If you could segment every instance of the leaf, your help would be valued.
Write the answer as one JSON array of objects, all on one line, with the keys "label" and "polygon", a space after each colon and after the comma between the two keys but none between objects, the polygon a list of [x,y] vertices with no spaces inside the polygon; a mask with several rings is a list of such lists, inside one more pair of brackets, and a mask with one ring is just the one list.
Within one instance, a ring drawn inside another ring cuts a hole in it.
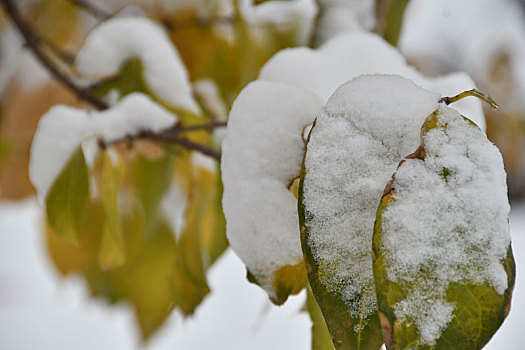
[{"label": "leaf", "polygon": [[[166,223],[160,222],[156,230],[146,237],[140,242],[140,251],[135,260],[126,267],[125,274],[122,278],[121,286],[124,297],[132,302],[140,327],[143,338],[147,340],[164,322],[176,305],[174,301],[174,292],[172,286],[172,281],[177,252],[175,238]],[[135,225],[132,220],[128,220],[130,224]],[[133,230],[132,226],[127,229]]]},{"label": "leaf", "polygon": [[402,162],[387,187],[378,209],[373,238],[374,272],[382,329],[387,349],[481,349],[491,338],[508,314],[515,277],[515,266],[510,245],[505,177],[500,154],[476,125],[452,109],[443,106],[429,116],[422,128],[422,143],[420,148]]},{"label": "leaf", "polygon": [[85,212],[89,202],[89,186],[87,169],[81,148],[79,147],[73,154],[53,184],[46,198],[46,211],[48,223],[57,234],[70,243],[77,244],[82,235],[85,223]]},{"label": "leaf", "polygon": [[158,159],[150,159],[138,154],[134,162],[135,190],[139,201],[143,209],[147,224],[147,230],[151,230],[156,226],[159,216],[160,203],[163,196],[169,187],[172,176],[173,166],[174,161],[172,156],[166,154]]},{"label": "leaf", "polygon": [[124,179],[124,167],[115,154],[114,158],[107,150],[103,155],[102,176],[102,199],[105,217],[105,223],[102,235],[101,245],[99,255],[99,263],[102,270],[109,270],[122,265],[126,259],[125,255],[124,236],[121,223],[121,216],[118,204],[118,197],[120,188]]},{"label": "leaf", "polygon": [[324,318],[310,286],[307,286],[307,295],[306,304],[308,312],[312,321],[312,350],[333,350],[334,346]]},{"label": "leaf", "polygon": [[201,245],[203,257],[204,267],[210,267],[222,254],[228,246],[228,241],[226,237],[226,224],[222,208],[222,184],[219,166],[216,171],[211,171],[202,167],[196,168],[197,176],[196,180],[199,184],[199,192],[198,196],[202,202],[200,219],[197,215],[194,220],[199,220]]},{"label": "leaf", "polygon": [[78,245],[72,245],[58,236],[49,225],[45,226],[47,248],[50,258],[59,272],[63,275],[74,273],[86,272],[93,266],[98,269],[98,251],[100,236],[104,226],[104,209],[100,203],[91,203],[87,208],[86,221],[91,224],[85,226],[85,230],[83,233],[82,238]]},{"label": "leaf", "polygon": [[[290,295],[298,294],[304,288],[307,283],[307,279],[305,271],[305,266],[303,262],[293,265],[286,265],[273,272],[270,276],[271,280],[272,292],[269,296],[271,301],[276,305],[280,305],[284,304]],[[264,285],[259,279],[268,277],[264,276],[256,276],[248,270],[247,274],[247,278],[249,282],[262,286]]]},{"label": "leaf", "polygon": [[[330,285],[326,283],[327,279],[325,276],[330,273],[323,265],[323,261],[316,258],[313,253],[309,237],[309,227],[305,219],[310,214],[304,204],[305,162],[311,136],[316,124],[315,121],[307,140],[299,190],[299,197],[298,206],[301,231],[301,240],[309,283],[325,319],[336,349],[379,349],[383,343],[380,331],[378,314],[376,310],[363,316],[363,310],[352,310],[341,294]],[[351,300],[350,303],[362,304],[361,299],[366,292],[356,293],[356,300]],[[344,265],[338,268],[345,269]]]},{"label": "leaf", "polygon": [[106,96],[114,89],[120,93],[120,98],[125,96],[134,92],[142,92],[153,98],[155,96],[151,93],[146,84],[143,77],[143,69],[141,59],[134,58],[136,59],[130,59],[122,65],[120,72],[115,76],[107,79],[98,84],[93,92],[96,97],[102,97]]},{"label": "leaf", "polygon": [[[202,233],[201,219],[210,198],[206,196],[206,189],[205,185],[201,180],[202,172],[207,170],[194,168],[191,174],[189,185],[188,201],[184,217],[184,226],[177,243],[178,253],[178,261],[180,270],[178,278],[174,280],[175,288],[178,292],[179,300],[179,305],[184,314],[188,315],[193,313],[196,307],[209,292],[209,288],[207,284],[204,260],[201,237]],[[185,284],[180,282],[185,280]]]}]

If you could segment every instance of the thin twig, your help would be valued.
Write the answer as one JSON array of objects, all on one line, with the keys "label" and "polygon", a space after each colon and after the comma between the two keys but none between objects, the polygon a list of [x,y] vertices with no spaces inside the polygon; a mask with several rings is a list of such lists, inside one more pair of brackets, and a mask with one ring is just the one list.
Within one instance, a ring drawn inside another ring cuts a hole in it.
[{"label": "thin twig", "polygon": [[39,41],[33,31],[25,22],[22,18],[17,8],[11,0],[0,0],[13,22],[24,38],[27,46],[39,61],[50,73],[54,78],[72,91],[79,98],[89,103],[100,110],[106,109],[109,107],[107,103],[99,99],[92,95],[90,90],[82,87],[73,82],[70,78],[53,64],[42,51],[39,45]]},{"label": "thin twig", "polygon": [[157,133],[149,131],[142,131],[135,135],[126,135],[119,139],[114,140],[108,143],[105,143],[99,140],[99,146],[103,149],[122,142],[127,142],[130,146],[136,140],[148,140],[157,143],[164,143],[182,146],[187,149],[199,152],[220,161],[221,156],[220,152],[209,147],[172,133],[168,133],[168,131],[174,129],[172,128]]},{"label": "thin twig", "polygon": [[212,131],[218,128],[226,127],[227,126],[227,122],[212,122],[210,123],[202,124],[198,125],[184,126],[180,124],[177,124],[173,127],[163,132],[162,133],[162,134],[167,135],[174,135],[172,134],[187,132],[204,130],[205,131]]},{"label": "thin twig", "polygon": [[72,3],[85,11],[89,13],[94,17],[102,21],[105,21],[113,17],[113,15],[97,7],[88,1],[86,0],[70,0],[71,2]]},{"label": "thin twig", "polygon": [[185,147],[187,149],[196,151],[220,161],[221,157],[221,153],[207,146],[176,135],[169,135],[150,133],[142,133],[144,134],[139,134],[139,138],[145,139],[157,142],[164,142],[169,144],[173,144]]}]

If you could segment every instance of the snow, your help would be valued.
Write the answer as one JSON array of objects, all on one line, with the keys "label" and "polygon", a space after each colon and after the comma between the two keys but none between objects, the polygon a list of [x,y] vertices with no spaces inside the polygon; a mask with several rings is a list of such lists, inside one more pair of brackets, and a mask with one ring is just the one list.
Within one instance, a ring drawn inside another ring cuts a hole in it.
[{"label": "snow", "polygon": [[525,70],[522,65],[525,60],[525,14],[517,1],[507,0],[496,1],[486,0],[467,0],[459,2],[452,0],[435,1],[429,0],[415,0],[410,2],[407,8],[399,44],[401,51],[405,53],[408,58],[424,68],[437,67],[437,72],[464,70],[470,73],[478,82],[486,84],[490,73],[491,62],[499,52],[507,52],[510,56],[510,63],[513,76],[521,90],[521,96],[525,96]]},{"label": "snow", "polygon": [[[506,176],[501,155],[496,147],[488,141],[484,133],[464,120],[458,112],[448,107],[439,107],[438,127],[425,134],[423,140],[426,152],[425,159],[407,159],[400,167],[395,174],[393,200],[382,213],[382,247],[389,280],[405,285],[410,285],[407,298],[394,306],[397,318],[417,324],[423,343],[432,345],[451,320],[455,305],[444,299],[450,283],[462,283],[478,285],[488,282],[500,295],[507,289],[507,275],[501,262],[506,257],[510,239],[508,216],[510,209],[507,197]],[[448,169],[448,175],[443,177],[443,169]],[[422,279],[421,271],[428,271]],[[430,306],[434,312],[425,312]]]},{"label": "snow", "polygon": [[245,20],[257,28],[257,26],[272,25],[285,29],[297,27],[296,42],[300,44],[307,44],[313,29],[314,22],[318,8],[315,0],[304,0],[274,1],[266,2],[258,5],[254,5],[252,0],[244,1],[244,5],[241,10]]},{"label": "snow", "polygon": [[92,164],[97,149],[91,138],[100,137],[106,144],[129,135],[135,135],[142,131],[148,131],[158,132],[168,128],[175,124],[177,120],[176,116],[151,100],[148,96],[141,93],[133,93],[124,98],[111,108],[102,112],[93,111],[89,113],[83,110],[60,105],[52,108],[41,118],[32,143],[29,171],[31,181],[37,190],[41,203],[45,203],[46,196],[50,188],[77,147],[82,146],[86,153],[86,164]]},{"label": "snow", "polygon": [[321,0],[320,4],[322,8],[318,24],[316,42],[323,43],[336,36],[346,32],[361,31],[368,31],[372,30],[375,23],[375,2],[372,0]]},{"label": "snow", "polygon": [[[395,74],[403,76],[413,81],[418,85],[426,89],[437,92],[444,96],[456,95],[461,92],[475,88],[474,82],[465,73],[457,73],[437,78],[426,77],[407,64],[403,56],[394,48],[378,36],[367,32],[356,32],[338,36],[324,44],[318,49],[312,49],[304,47],[292,48],[280,51],[269,60],[261,70],[258,79],[263,80],[282,81],[298,85],[308,89],[319,96],[322,100],[327,101],[336,88],[347,81],[362,74]],[[476,99],[468,99],[454,107],[475,122],[480,128],[485,129],[485,122],[480,101]]]},{"label": "snow", "polygon": [[17,84],[24,92],[41,86],[50,82],[50,74],[44,69],[31,52],[24,48],[22,37],[10,24],[0,33],[0,96],[3,96],[8,88],[11,81],[15,80]]},{"label": "snow", "polygon": [[131,307],[123,303],[111,305],[100,299],[92,299],[85,284],[79,276],[60,278],[50,263],[41,227],[40,206],[33,200],[17,203],[0,203],[0,326],[0,348],[14,350],[37,349],[45,350],[132,349],[156,350],[183,349],[201,350],[214,348],[238,350],[247,349],[261,350],[282,348],[297,350],[309,348],[309,315],[299,312],[305,301],[304,293],[289,300],[285,306],[278,308],[272,307],[264,291],[245,280],[245,267],[229,249],[211,268],[208,277],[212,294],[207,297],[191,318],[183,319],[181,315],[174,312],[160,331],[147,343],[141,343],[139,331],[133,318]]},{"label": "snow", "polygon": [[141,131],[147,131],[158,132],[174,125],[177,121],[176,116],[151,100],[148,96],[141,93],[133,93],[126,96],[110,109],[104,111],[91,113],[91,122],[94,135],[99,136],[105,143],[109,143],[115,140],[121,139],[124,135],[133,135],[137,134]]},{"label": "snow", "polygon": [[[297,259],[300,249],[297,230],[296,200],[286,189],[292,179],[300,173],[296,165],[302,161],[303,149],[300,138],[302,130],[313,121],[322,103],[327,101],[336,88],[348,80],[365,73],[395,73],[412,79],[415,83],[440,94],[432,94],[434,108],[421,115],[414,127],[419,128],[424,120],[437,106],[437,102],[442,95],[454,95],[475,86],[467,74],[459,73],[437,78],[430,78],[423,76],[407,64],[401,54],[376,35],[362,32],[342,35],[323,45],[320,49],[296,48],[283,50],[274,56],[261,70],[257,81],[241,93],[230,115],[227,140],[223,144],[223,181],[225,186],[224,205],[228,225],[227,232],[234,250],[246,263],[251,273],[264,275]],[[485,127],[483,112],[479,100],[467,99],[458,104],[459,110],[477,123],[481,128]],[[283,122],[298,115],[306,116],[290,130],[286,130]],[[287,90],[276,94],[282,84],[286,82]],[[406,100],[406,105],[418,102],[416,98]],[[386,132],[377,137],[384,138],[393,137]],[[295,144],[294,148],[285,145],[292,140]],[[414,141],[414,147],[418,145],[417,132]],[[296,106],[290,105],[291,101],[298,101]],[[392,91],[398,90],[398,86],[391,86]],[[406,155],[399,154],[397,160]],[[313,107],[307,104],[313,102]],[[265,222],[264,228],[260,222]],[[233,196],[231,191],[238,194]],[[304,108],[311,108],[309,112]]]},{"label": "snow", "polygon": [[[34,349],[48,350],[129,349],[159,350],[178,349],[207,350],[211,348],[239,350],[248,349],[260,350],[277,349],[304,350],[310,348],[310,321],[306,314],[297,312],[304,302],[304,295],[293,297],[283,306],[278,308],[270,305],[266,294],[261,289],[246,281],[244,265],[229,249],[212,268],[208,276],[212,292],[198,309],[192,318],[184,320],[177,314],[173,314],[150,342],[142,345],[129,307],[123,304],[111,305],[90,298],[84,283],[78,277],[59,278],[49,261],[41,228],[40,207],[34,200],[15,203],[0,202],[0,319],[0,348],[13,350]],[[511,312],[503,325],[483,350],[521,349],[523,342],[522,336],[525,311],[525,275],[518,272]],[[518,270],[525,264],[525,202],[513,204],[510,221],[515,256]]]},{"label": "snow", "polygon": [[[251,273],[263,279],[282,267],[288,265],[295,265],[302,261],[302,252],[300,244],[296,197],[287,188],[300,171],[304,144],[302,137],[302,130],[312,122],[317,111],[321,108],[322,102],[312,93],[293,85],[277,82],[256,81],[248,85],[240,94],[234,103],[230,115],[226,137],[223,142],[221,168],[224,187],[223,207],[227,223],[227,233],[231,246],[247,266]],[[269,294],[273,291],[271,280],[266,279],[263,283]]]},{"label": "snow", "polygon": [[161,27],[147,18],[135,17],[117,17],[104,22],[92,31],[77,56],[75,66],[80,73],[95,79],[106,78],[117,74],[120,68],[125,61],[132,58],[140,58],[143,65],[145,81],[154,94],[161,100],[172,107],[179,107],[197,114],[201,111],[193,98],[187,72],[175,48]]},{"label": "snow", "polygon": [[377,310],[371,255],[371,243],[377,207],[386,184],[402,158],[416,149],[419,144],[421,126],[428,115],[438,108],[439,94],[421,89],[405,78],[389,75],[372,75],[359,77],[341,86],[332,96],[317,119],[316,125],[311,134],[305,161],[305,172],[303,192],[303,203],[305,207],[305,225],[308,231],[308,243],[323,272],[320,276],[322,282],[330,291],[340,293],[353,316],[367,316]]},{"label": "snow", "polygon": [[30,179],[37,191],[41,203],[44,203],[48,192],[51,186],[69,159],[81,142],[92,135],[91,125],[87,112],[77,109],[59,105],[52,108],[45,114],[41,118],[31,146],[31,158],[29,166],[29,173]]},{"label": "snow", "polygon": [[213,119],[223,120],[227,120],[228,112],[224,100],[220,94],[219,86],[211,79],[204,78],[198,80],[193,83],[193,91],[194,95],[199,103],[202,107],[205,112]]}]

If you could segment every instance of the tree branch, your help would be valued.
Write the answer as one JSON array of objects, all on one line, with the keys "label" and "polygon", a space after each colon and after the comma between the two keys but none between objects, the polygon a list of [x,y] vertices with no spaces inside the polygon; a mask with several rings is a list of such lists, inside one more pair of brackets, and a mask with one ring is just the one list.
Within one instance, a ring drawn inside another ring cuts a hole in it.
[{"label": "tree branch", "polygon": [[180,136],[173,132],[177,126],[177,124],[174,128],[170,128],[160,132],[156,133],[149,131],[142,131],[135,135],[127,135],[119,139],[113,141],[109,143],[105,143],[100,140],[98,145],[103,149],[122,142],[127,142],[130,146],[136,140],[148,140],[157,143],[163,143],[181,146],[187,149],[199,152],[220,161],[221,153],[205,145],[201,144]]},{"label": "tree branch", "polygon": [[[72,91],[80,99],[92,105],[99,110],[109,109],[109,105],[105,102],[92,95],[91,89],[79,86],[66,74],[59,69],[42,51],[41,44],[46,44],[43,40],[39,38],[27,23],[23,20],[21,15],[17,8],[11,0],[0,0],[13,22],[24,38],[26,45],[44,67],[48,70],[52,77]],[[217,128],[226,126],[226,122],[212,122],[207,124],[184,126],[178,123],[173,127],[157,133],[149,131],[144,131],[134,136],[126,136],[125,138],[106,144],[101,143],[101,147],[107,147],[112,144],[124,141],[131,142],[136,139],[144,139],[159,143],[164,143],[178,145],[194,151],[199,152],[220,161],[221,153],[207,146],[179,136],[180,133],[203,130],[208,131],[212,131]],[[87,3],[81,0],[71,0],[82,5]],[[54,50],[50,46],[49,50]]]},{"label": "tree branch", "polygon": [[161,134],[168,135],[180,133],[187,132],[204,130],[205,131],[212,131],[216,129],[217,128],[225,127],[227,126],[227,122],[210,122],[212,123],[202,124],[198,125],[184,126],[180,124],[176,124],[174,127],[170,128],[163,132]]},{"label": "tree branch", "polygon": [[220,152],[200,143],[197,143],[186,138],[181,137],[176,134],[159,134],[148,132],[143,132],[138,135],[138,139],[143,139],[150,140],[156,142],[161,142],[165,143],[178,145],[190,150],[196,151],[213,158],[220,162],[221,156]]},{"label": "tree branch", "polygon": [[42,51],[39,45],[39,40],[31,28],[26,24],[14,3],[10,0],[0,0],[9,16],[24,38],[27,46],[42,65],[48,70],[52,77],[70,89],[80,99],[89,103],[99,110],[107,109],[109,107],[107,103],[99,99],[92,95],[90,90],[80,86],[75,83],[64,73],[54,65]]}]

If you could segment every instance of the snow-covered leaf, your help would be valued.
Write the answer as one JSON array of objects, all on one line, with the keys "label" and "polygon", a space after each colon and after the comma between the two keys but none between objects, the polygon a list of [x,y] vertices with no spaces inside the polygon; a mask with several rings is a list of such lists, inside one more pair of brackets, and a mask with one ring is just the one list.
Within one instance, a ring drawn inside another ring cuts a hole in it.
[{"label": "snow-covered leaf", "polygon": [[[111,108],[105,111],[88,113],[82,110],[64,106],[56,106],[49,110],[40,120],[31,148],[31,156],[29,168],[31,181],[37,190],[40,201],[45,203],[50,188],[75,150],[85,141],[98,136],[103,142],[108,143],[145,131],[159,132],[172,126],[177,121],[177,117],[141,93],[133,93],[124,98]],[[85,154],[89,164],[94,158],[96,154]]]},{"label": "snow-covered leaf", "polygon": [[29,167],[29,173],[31,181],[37,190],[41,204],[45,202],[48,196],[48,192],[58,176],[62,171],[68,161],[83,141],[92,134],[90,122],[86,111],[64,106],[55,106],[49,110],[46,114],[41,117],[33,141],[31,148],[31,157]]},{"label": "snow-covered leaf", "polygon": [[77,56],[76,67],[81,74],[95,78],[108,78],[116,75],[123,64],[128,60],[139,58],[142,64],[144,79],[150,89],[158,99],[170,107],[183,109],[198,115],[200,110],[191,93],[191,88],[185,67],[181,61],[177,51],[162,28],[149,19],[140,17],[117,17],[104,22],[92,31]]},{"label": "snow-covered leaf", "polygon": [[305,280],[302,253],[300,245],[296,198],[289,188],[294,179],[299,175],[304,147],[303,129],[314,120],[315,113],[321,108],[321,102],[316,96],[301,88],[286,83],[257,81],[251,84],[240,93],[231,110],[227,134],[222,146],[223,153],[221,167],[224,186],[223,205],[227,226],[227,233],[231,246],[247,266],[249,272],[250,280],[255,281],[267,291],[273,301],[280,304],[284,302],[290,293],[296,293],[303,287]]},{"label": "snow-covered leaf", "polygon": [[441,349],[481,349],[497,330],[508,313],[515,277],[515,269],[510,242],[508,216],[510,208],[507,197],[506,177],[500,153],[477,126],[453,109],[442,106],[428,117],[422,128],[421,146],[401,163],[386,189],[377,213],[373,243],[375,281],[382,327],[388,349],[424,348]]},{"label": "snow-covered leaf", "polygon": [[[415,69],[407,64],[403,56],[393,47],[377,35],[365,32],[357,32],[338,36],[327,42],[317,49],[301,47],[282,50],[270,59],[261,70],[258,79],[265,80],[286,82],[300,86],[313,92],[326,102],[336,89],[345,82],[362,74],[396,74],[411,80],[417,85],[445,96],[454,94],[458,91],[462,91],[476,88],[473,80],[467,75],[463,73],[456,73],[434,78],[424,76]],[[462,101],[455,105],[460,112],[471,117],[474,122],[484,130],[485,121],[480,101],[473,99]]]},{"label": "snow-covered leaf", "polygon": [[399,76],[371,75],[358,77],[341,86],[332,96],[318,117],[309,137],[304,161],[299,194],[299,211],[301,227],[301,238],[310,284],[324,315],[336,347],[343,349],[365,348],[377,349],[383,344],[378,317],[371,256],[371,244],[376,208],[386,183],[402,157],[419,144],[419,127],[427,115],[437,108],[439,95],[419,88],[410,81]]}]

